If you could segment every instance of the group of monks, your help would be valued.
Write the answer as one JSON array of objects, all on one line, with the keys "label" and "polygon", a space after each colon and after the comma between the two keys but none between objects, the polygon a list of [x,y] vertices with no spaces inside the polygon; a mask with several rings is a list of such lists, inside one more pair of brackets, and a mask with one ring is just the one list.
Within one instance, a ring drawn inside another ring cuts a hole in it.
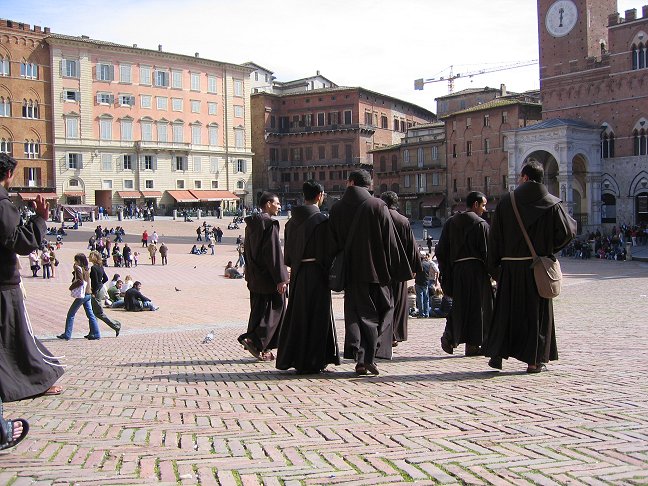
[{"label": "group of monks", "polygon": [[[247,331],[237,339],[249,353],[261,361],[276,360],[276,368],[283,370],[292,368],[303,374],[325,372],[328,365],[341,363],[332,311],[329,272],[334,256],[342,254],[344,259],[344,308],[345,330],[343,358],[355,360],[357,375],[379,374],[375,358],[390,359],[395,342],[407,339],[408,300],[407,284],[422,268],[420,254],[408,220],[397,211],[398,196],[389,190],[378,198],[370,194],[371,178],[367,171],[355,170],[349,174],[346,191],[327,216],[320,211],[325,195],[322,185],[311,180],[303,184],[304,204],[293,209],[292,216],[285,226],[285,245],[282,253],[279,223],[274,218],[282,208],[276,194],[264,193],[259,202],[260,212],[247,217],[245,241],[246,273],[251,309]],[[454,300],[441,341],[441,348],[451,355],[459,344],[465,344],[466,356],[487,355],[491,368],[502,369],[502,360],[511,357],[526,363],[528,374],[546,370],[545,363],[558,358],[555,334],[552,300],[539,296],[532,270],[533,257],[512,207],[510,193],[503,195],[493,214],[490,226],[483,218],[488,198],[480,192],[471,192],[467,199],[467,211],[454,214],[446,222],[436,249],[442,290]],[[518,187],[513,192],[522,223],[537,254],[551,258],[575,237],[576,223],[568,214],[559,199],[550,194],[543,183],[544,171],[540,164],[531,161],[522,168]]]}]

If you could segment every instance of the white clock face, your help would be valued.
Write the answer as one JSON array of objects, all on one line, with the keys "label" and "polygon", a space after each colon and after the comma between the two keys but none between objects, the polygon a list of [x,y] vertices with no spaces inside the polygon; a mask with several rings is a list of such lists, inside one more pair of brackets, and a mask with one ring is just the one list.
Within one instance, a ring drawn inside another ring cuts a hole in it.
[{"label": "white clock face", "polygon": [[575,27],[578,17],[578,11],[576,6],[572,0],[556,0],[548,10],[546,16],[545,23],[547,31],[554,37],[561,37],[566,35]]}]

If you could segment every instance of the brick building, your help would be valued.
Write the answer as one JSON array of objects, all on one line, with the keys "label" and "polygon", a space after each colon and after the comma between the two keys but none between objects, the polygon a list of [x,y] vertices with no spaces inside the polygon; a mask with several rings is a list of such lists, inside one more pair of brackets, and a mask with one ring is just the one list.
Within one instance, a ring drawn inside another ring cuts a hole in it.
[{"label": "brick building", "polygon": [[373,161],[370,151],[375,148],[399,143],[408,129],[415,125],[431,122],[435,119],[434,114],[416,105],[359,87],[332,87],[315,89],[293,93],[258,93],[252,95],[251,100],[253,124],[252,135],[254,186],[258,193],[267,188],[280,194],[284,206],[299,203],[303,181],[313,177],[323,184],[329,196],[329,205],[343,194],[349,170],[361,167],[371,169]]},{"label": "brick building", "polygon": [[51,51],[54,132],[55,136],[54,165],[57,192],[63,204],[94,204],[113,209],[117,206],[151,204],[165,214],[174,208],[193,206],[208,209],[233,209],[242,204],[251,205],[250,78],[251,68],[202,58],[165,52],[160,45],[157,51],[79,37],[54,34],[47,38]]},{"label": "brick building", "polygon": [[505,150],[506,132],[538,123],[542,118],[538,92],[508,95],[503,88],[499,93],[505,95],[441,117],[445,123],[447,160],[447,192],[446,217],[459,210],[465,210],[465,200],[470,191],[481,191],[487,196],[492,210],[500,194],[508,189],[508,155]]},{"label": "brick building", "polygon": [[400,144],[372,150],[374,175],[374,188],[377,195],[389,190],[396,192],[399,196],[400,211],[411,219],[421,219],[425,216],[445,216],[447,185],[446,187],[446,176],[447,169],[445,143],[445,126],[442,121],[414,126],[408,129]]},{"label": "brick building", "polygon": [[56,199],[54,176],[51,169],[53,160],[51,80],[50,57],[49,48],[44,39],[49,33],[49,29],[9,20],[0,19],[0,151],[11,155],[20,162],[11,193],[16,202],[33,200],[38,193],[45,195],[52,203]]},{"label": "brick building", "polygon": [[624,18],[618,14],[616,0],[538,0],[541,99],[543,110],[543,122],[532,127],[510,132],[506,149],[509,153],[509,185],[514,185],[515,177],[525,160],[532,158],[544,163],[549,189],[562,198],[583,229],[592,230],[603,225],[609,228],[614,224],[648,222],[648,97],[646,93],[648,26],[648,6],[643,6],[640,17],[635,9],[626,10]]}]

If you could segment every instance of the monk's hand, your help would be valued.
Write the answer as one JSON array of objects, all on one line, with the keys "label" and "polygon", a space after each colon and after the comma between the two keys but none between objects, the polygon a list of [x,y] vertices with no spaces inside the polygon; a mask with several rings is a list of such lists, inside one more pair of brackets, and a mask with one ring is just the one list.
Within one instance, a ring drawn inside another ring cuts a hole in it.
[{"label": "monk's hand", "polygon": [[277,291],[279,294],[283,294],[285,293],[287,288],[287,284],[284,282],[277,284]]},{"label": "monk's hand", "polygon": [[35,210],[36,214],[43,218],[43,219],[47,221],[49,214],[49,205],[43,196],[39,194],[35,200]]}]

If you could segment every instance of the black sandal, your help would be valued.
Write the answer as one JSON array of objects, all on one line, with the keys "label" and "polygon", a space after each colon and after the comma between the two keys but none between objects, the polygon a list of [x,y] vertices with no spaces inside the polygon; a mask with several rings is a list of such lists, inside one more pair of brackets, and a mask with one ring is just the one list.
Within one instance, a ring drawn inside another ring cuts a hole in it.
[{"label": "black sandal", "polygon": [[[20,419],[6,420],[0,417],[0,451],[17,445],[26,437],[29,431],[29,423],[24,419]],[[23,426],[21,435],[17,438],[13,440],[14,422],[21,422]]]}]

